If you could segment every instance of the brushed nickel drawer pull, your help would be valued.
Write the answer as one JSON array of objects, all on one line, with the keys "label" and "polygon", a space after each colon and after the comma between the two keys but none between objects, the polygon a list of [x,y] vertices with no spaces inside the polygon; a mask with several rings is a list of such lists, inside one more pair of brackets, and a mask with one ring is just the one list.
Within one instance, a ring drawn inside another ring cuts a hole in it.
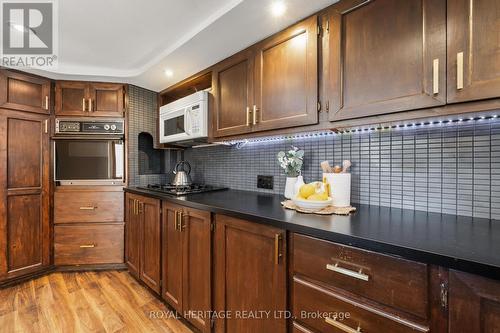
[{"label": "brushed nickel drawer pull", "polygon": [[47,135],[48,131],[48,120],[47,118],[44,122],[44,133],[46,133]]},{"label": "brushed nickel drawer pull", "polygon": [[94,248],[97,246],[94,244],[84,244],[79,246],[81,248]]},{"label": "brushed nickel drawer pull", "polygon": [[348,276],[365,281],[369,281],[369,276],[363,273],[361,269],[358,272],[354,271],[344,268],[338,266],[338,262],[334,265],[328,264],[326,265],[326,269],[329,270]]},{"label": "brushed nickel drawer pull", "polygon": [[86,100],[84,97],[82,100],[82,111],[84,111],[85,113],[86,109],[85,111],[86,107]]},{"label": "brushed nickel drawer pull", "polygon": [[45,109],[48,110],[49,108],[49,98],[47,94],[45,97]]},{"label": "brushed nickel drawer pull", "polygon": [[362,332],[361,327],[357,326],[359,327],[356,329],[354,329],[342,323],[341,323],[335,319],[334,318],[326,317],[325,320],[326,323],[339,329],[339,330],[343,331],[347,333],[360,333]]},{"label": "brushed nickel drawer pull", "polygon": [[83,206],[78,208],[81,210],[94,210],[98,207],[94,206]]},{"label": "brushed nickel drawer pull", "polygon": [[92,100],[90,97],[88,101],[89,101],[89,112],[93,112],[92,107]]},{"label": "brushed nickel drawer pull", "polygon": [[464,69],[463,60],[464,54],[463,52],[459,52],[458,54],[457,52],[457,90],[459,90],[463,89],[464,85]]},{"label": "brushed nickel drawer pull", "polygon": [[439,92],[439,59],[437,58],[433,60],[433,94],[438,94]]}]

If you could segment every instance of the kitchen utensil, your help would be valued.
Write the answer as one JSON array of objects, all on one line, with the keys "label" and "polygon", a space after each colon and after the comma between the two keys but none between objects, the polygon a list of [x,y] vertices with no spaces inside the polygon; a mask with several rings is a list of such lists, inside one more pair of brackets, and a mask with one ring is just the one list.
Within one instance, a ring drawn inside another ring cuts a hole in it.
[{"label": "kitchen utensil", "polygon": [[322,169],[324,173],[328,173],[331,172],[331,168],[328,161],[324,161],[320,163],[321,169]]},{"label": "kitchen utensil", "polygon": [[352,164],[351,163],[349,160],[344,160],[343,163],[342,173],[348,173],[348,171]]},{"label": "kitchen utensil", "polygon": [[[192,180],[190,176],[191,168],[190,164],[186,161],[182,161],[178,163],[177,163],[175,167],[173,172],[175,175],[174,179],[172,183],[173,185],[178,186],[186,186],[192,184]],[[187,171],[183,168],[187,165],[188,169]]]},{"label": "kitchen utensil", "polygon": [[320,210],[332,204],[332,200],[333,201],[331,197],[328,197],[328,200],[321,201],[300,199],[296,197],[295,196],[292,200],[294,204],[300,208],[314,210]]}]

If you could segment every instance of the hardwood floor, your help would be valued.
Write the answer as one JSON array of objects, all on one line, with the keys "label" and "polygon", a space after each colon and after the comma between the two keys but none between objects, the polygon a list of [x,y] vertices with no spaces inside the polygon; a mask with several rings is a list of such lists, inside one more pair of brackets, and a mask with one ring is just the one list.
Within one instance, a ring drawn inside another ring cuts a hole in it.
[{"label": "hardwood floor", "polygon": [[189,328],[176,318],[163,303],[156,298],[125,271],[102,271],[104,272],[55,273],[11,287],[0,289],[0,331],[5,333],[16,332],[161,332],[177,333],[192,332]]}]

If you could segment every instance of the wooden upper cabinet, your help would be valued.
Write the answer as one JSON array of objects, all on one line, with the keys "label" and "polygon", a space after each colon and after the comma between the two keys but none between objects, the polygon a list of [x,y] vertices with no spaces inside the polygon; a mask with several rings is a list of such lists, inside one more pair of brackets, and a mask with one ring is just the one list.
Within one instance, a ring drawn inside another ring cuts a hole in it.
[{"label": "wooden upper cabinet", "polygon": [[213,133],[214,137],[242,134],[251,132],[252,128],[251,110],[253,106],[253,54],[247,50],[231,57],[216,66],[213,72],[213,81],[215,101],[215,110],[213,118]]},{"label": "wooden upper cabinet", "polygon": [[318,19],[315,15],[267,39],[253,47],[255,51],[255,100],[252,117],[255,131],[259,131],[314,124],[318,122]]},{"label": "wooden upper cabinet", "polygon": [[414,0],[410,1],[390,0],[345,0],[329,8],[329,65],[326,86],[330,106],[329,115],[331,121],[384,114],[446,104],[446,0]]},{"label": "wooden upper cabinet", "polygon": [[489,98],[500,97],[500,53],[499,49],[500,23],[500,2],[496,0],[454,0],[448,1],[447,18],[448,76],[448,102],[451,103]]},{"label": "wooden upper cabinet", "polygon": [[496,332],[500,332],[500,282],[469,274],[455,271],[450,271],[449,278],[449,296],[448,300],[449,312],[448,332],[459,333],[478,332],[476,333]]},{"label": "wooden upper cabinet", "polygon": [[87,97],[89,94],[89,85],[85,82],[60,81],[56,82],[55,95],[55,115],[80,116],[85,116],[88,114],[87,107],[88,102]]},{"label": "wooden upper cabinet", "polygon": [[106,83],[90,83],[90,93],[89,112],[91,116],[122,117],[124,108],[124,86],[120,84]]},{"label": "wooden upper cabinet", "polygon": [[50,152],[49,135],[45,129],[49,116],[25,113],[15,113],[5,110],[0,110],[0,195],[2,199],[0,206],[0,280],[17,277],[35,272],[48,266],[50,262],[50,197],[49,188],[50,184],[49,167]]},{"label": "wooden upper cabinet", "polygon": [[3,69],[0,72],[0,107],[22,111],[46,114],[50,114],[51,96],[51,81],[47,79]]},{"label": "wooden upper cabinet", "polygon": [[55,111],[56,115],[68,116],[119,117],[123,117],[124,107],[124,88],[123,84],[82,82],[74,81],[56,81],[55,106]]}]

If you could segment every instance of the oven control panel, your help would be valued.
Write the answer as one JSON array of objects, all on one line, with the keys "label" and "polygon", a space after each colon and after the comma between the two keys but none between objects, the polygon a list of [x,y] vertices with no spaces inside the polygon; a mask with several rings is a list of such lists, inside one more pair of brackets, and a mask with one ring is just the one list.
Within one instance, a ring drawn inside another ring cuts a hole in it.
[{"label": "oven control panel", "polygon": [[56,134],[120,134],[124,134],[124,123],[123,119],[101,120],[86,120],[56,119]]}]

